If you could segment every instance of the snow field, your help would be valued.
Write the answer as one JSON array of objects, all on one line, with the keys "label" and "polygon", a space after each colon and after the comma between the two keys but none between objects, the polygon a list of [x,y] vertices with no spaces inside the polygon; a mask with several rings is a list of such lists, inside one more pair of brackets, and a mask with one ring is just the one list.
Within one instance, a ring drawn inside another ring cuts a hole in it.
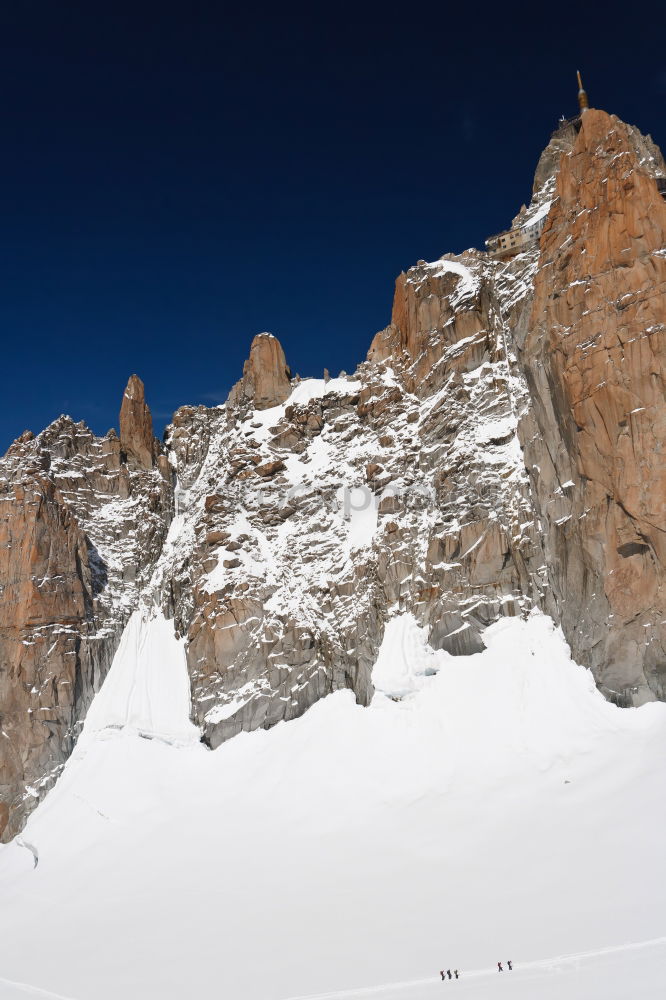
[{"label": "snow field", "polygon": [[[41,989],[75,1000],[169,1000],[202,993],[246,1000],[371,996],[415,1000],[454,990],[476,1000],[498,997],[580,1000],[661,997],[666,951],[662,942],[641,949],[607,950],[662,937],[666,931],[664,828],[666,817],[666,705],[620,710],[602,699],[586,671],[571,662],[565,642],[548,618],[535,612],[528,620],[504,619],[485,631],[486,652],[458,659],[429,649],[424,634],[408,615],[390,622],[374,674],[378,691],[368,710],[356,705],[350,692],[336,692],[294,722],[237,737],[214,752],[173,735],[188,733],[187,706],[175,682],[173,646],[165,641],[164,678],[157,650],[170,623],[144,624],[142,633],[156,641],[128,641],[109,674],[81,740],[59,783],[30,819],[24,838],[40,852],[36,869],[30,852],[16,842],[0,850],[0,976],[33,987],[32,992],[0,982],[0,999],[14,1000]],[[441,967],[462,969],[461,981],[441,983],[436,974]],[[517,970],[500,978],[494,962],[513,958]]]}]

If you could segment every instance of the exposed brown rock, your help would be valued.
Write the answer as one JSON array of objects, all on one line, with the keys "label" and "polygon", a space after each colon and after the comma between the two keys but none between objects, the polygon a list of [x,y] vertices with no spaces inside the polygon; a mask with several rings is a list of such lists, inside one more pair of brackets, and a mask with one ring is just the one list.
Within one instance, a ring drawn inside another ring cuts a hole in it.
[{"label": "exposed brown rock", "polygon": [[664,169],[655,146],[629,126],[602,111],[590,110],[583,115],[580,132],[570,153],[563,156],[557,180],[557,196],[544,231],[529,332],[522,351],[534,397],[534,417],[525,422],[523,436],[545,527],[550,581],[564,630],[576,658],[590,665],[604,691],[622,703],[637,703],[666,694],[666,405],[666,203],[658,193],[654,170]]},{"label": "exposed brown rock", "polygon": [[[20,830],[27,816],[54,781],[72,749],[84,715],[109,666],[126,619],[134,606],[148,567],[155,561],[170,519],[171,487],[156,470],[145,470],[135,462],[130,470],[121,460],[121,444],[115,433],[97,439],[84,424],[62,416],[38,436],[22,434],[0,462],[0,817],[8,818],[0,838],[8,839]],[[125,513],[121,500],[131,497]]]},{"label": "exposed brown rock", "polygon": [[0,579],[3,584],[0,605],[0,776],[0,823],[9,837],[18,832],[23,818],[26,787],[34,781],[42,788],[53,781],[72,747],[77,698],[81,698],[81,641],[86,632],[92,604],[92,580],[86,539],[66,507],[49,481],[25,489],[20,487],[0,501]]},{"label": "exposed brown rock", "polygon": [[[485,255],[470,251],[460,257],[449,254],[430,264],[422,262],[408,272],[400,275],[396,281],[391,324],[375,336],[368,352],[368,360],[375,363],[386,361],[404,370],[407,388],[423,397],[430,393],[441,383],[442,363],[445,353],[447,370],[469,371],[475,369],[489,354],[489,312],[491,301],[490,283],[482,280],[486,262]],[[470,287],[455,269],[461,262],[479,275],[475,286]]]},{"label": "exposed brown rock", "polygon": [[142,467],[147,469],[152,467],[156,452],[151,413],[145,401],[145,391],[143,381],[136,375],[131,375],[123,396],[120,414],[120,440],[123,451],[138,462]]},{"label": "exposed brown rock", "polygon": [[262,333],[253,338],[249,358],[244,365],[242,379],[232,388],[227,402],[234,406],[251,406],[259,410],[267,409],[284,402],[291,394],[291,374],[286,362],[284,352],[278,340],[270,334]]},{"label": "exposed brown rock", "polygon": [[269,478],[273,476],[278,472],[283,470],[285,467],[284,461],[279,460],[274,461],[263,464],[258,464],[254,470],[257,475],[264,478]]}]

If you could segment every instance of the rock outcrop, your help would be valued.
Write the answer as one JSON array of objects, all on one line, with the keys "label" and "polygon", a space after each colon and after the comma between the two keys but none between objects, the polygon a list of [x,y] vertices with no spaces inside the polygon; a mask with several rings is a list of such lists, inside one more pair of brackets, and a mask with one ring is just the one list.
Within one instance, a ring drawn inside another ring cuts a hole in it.
[{"label": "rock outcrop", "polygon": [[666,175],[663,159],[651,142],[613,116],[592,109],[584,115],[573,149],[561,159],[556,195],[542,239],[528,334],[520,348],[532,399],[532,413],[523,430],[526,457],[544,530],[551,599],[576,659],[591,667],[603,691],[624,705],[666,696],[666,205],[657,188],[656,177]]},{"label": "rock outcrop", "polygon": [[19,831],[27,815],[58,776],[76,740],[82,720],[109,667],[125,623],[136,604],[160,550],[171,518],[172,487],[159,471],[127,457],[115,432],[97,439],[85,425],[62,416],[38,436],[23,433],[0,463],[0,804],[0,837],[7,839]]},{"label": "rock outcrop", "polygon": [[262,333],[253,338],[249,358],[244,365],[242,379],[233,387],[229,396],[229,403],[234,406],[246,407],[251,406],[258,410],[271,408],[284,402],[291,393],[291,373],[287,365],[284,352],[279,342],[272,334]]},{"label": "rock outcrop", "polygon": [[0,677],[0,798],[3,802],[4,825],[10,835],[16,832],[23,817],[16,795],[38,796],[39,791],[51,784],[56,772],[72,748],[76,700],[82,696],[82,662],[95,650],[87,648],[94,582],[85,536],[50,480],[35,478],[31,484],[18,483],[0,501],[0,578],[3,582],[0,606],[0,646],[2,655]]},{"label": "rock outcrop", "polygon": [[119,422],[121,447],[131,461],[133,460],[146,470],[152,467],[156,452],[151,413],[145,401],[145,391],[143,381],[136,375],[132,375],[129,380],[122,399]]},{"label": "rock outcrop", "polygon": [[427,629],[433,646],[458,654],[481,649],[487,624],[541,606],[561,625],[576,658],[590,667],[602,691],[622,705],[665,697],[666,422],[664,351],[666,288],[666,206],[657,183],[666,173],[655,144],[612,116],[592,110],[558,129],[538,163],[532,201],[512,223],[526,233],[545,220],[544,233],[509,257],[472,251],[415,266],[397,279],[391,323],[374,337],[367,358],[352,377],[292,380],[281,345],[268,333],[255,337],[242,375],[224,407],[185,406],[175,414],[162,445],[155,441],[142,383],[133,375],[124,396],[119,433],[100,438],[64,416],[35,438],[26,431],[0,464],[0,837],[11,838],[62,767],[132,609],[160,607],[185,639],[194,719],[211,748],[243,731],[295,718],[328,692],[350,687],[362,705],[372,698],[371,671],[387,619],[407,610]]}]

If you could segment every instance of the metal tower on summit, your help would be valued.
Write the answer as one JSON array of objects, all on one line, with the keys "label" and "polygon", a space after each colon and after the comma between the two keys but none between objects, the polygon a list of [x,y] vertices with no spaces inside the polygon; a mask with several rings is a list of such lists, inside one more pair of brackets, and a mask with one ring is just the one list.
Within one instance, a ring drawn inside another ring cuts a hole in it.
[{"label": "metal tower on summit", "polygon": [[[520,214],[513,220],[511,228],[487,238],[485,242],[488,253],[491,257],[505,259],[528,249],[538,243],[546,222],[549,202],[545,203],[530,212],[523,206]],[[557,129],[552,133],[551,142],[558,154],[573,147],[577,135],[581,129],[583,116],[589,108],[588,96],[583,85],[579,69],[577,73],[578,87],[578,100],[579,110],[577,116],[567,119],[561,118]]]},{"label": "metal tower on summit", "polygon": [[581,114],[590,108],[587,94],[583,86],[580,71],[577,71],[577,76],[579,88],[578,93],[578,102]]}]

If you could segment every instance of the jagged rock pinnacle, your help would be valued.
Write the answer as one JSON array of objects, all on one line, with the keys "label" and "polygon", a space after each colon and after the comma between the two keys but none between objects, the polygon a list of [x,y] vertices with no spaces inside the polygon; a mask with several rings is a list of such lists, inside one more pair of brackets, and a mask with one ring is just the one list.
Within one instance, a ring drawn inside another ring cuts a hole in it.
[{"label": "jagged rock pinnacle", "polygon": [[123,397],[120,413],[120,434],[121,446],[124,451],[135,458],[139,464],[146,468],[152,468],[154,457],[154,439],[151,413],[145,401],[145,391],[143,382],[138,376],[133,374],[129,379]]},{"label": "jagged rock pinnacle", "polygon": [[666,323],[666,205],[656,183],[666,172],[666,164],[652,140],[605,111],[587,109],[570,153],[561,157],[552,209],[541,241],[539,265],[534,279],[534,300],[521,351],[532,375],[533,418],[524,421],[525,467],[539,470],[533,493],[539,498],[552,590],[561,607],[560,620],[575,659],[591,667],[601,689],[621,703],[632,704],[666,696],[666,540],[665,524],[666,468],[663,459],[666,425],[663,391],[666,350],[663,334]]},{"label": "jagged rock pinnacle", "polygon": [[262,410],[278,405],[287,399],[291,391],[291,373],[286,361],[284,352],[279,341],[271,333],[261,333],[253,338],[249,359],[244,363],[242,379],[233,386],[227,401],[233,405],[242,405],[250,403],[257,409]]}]

